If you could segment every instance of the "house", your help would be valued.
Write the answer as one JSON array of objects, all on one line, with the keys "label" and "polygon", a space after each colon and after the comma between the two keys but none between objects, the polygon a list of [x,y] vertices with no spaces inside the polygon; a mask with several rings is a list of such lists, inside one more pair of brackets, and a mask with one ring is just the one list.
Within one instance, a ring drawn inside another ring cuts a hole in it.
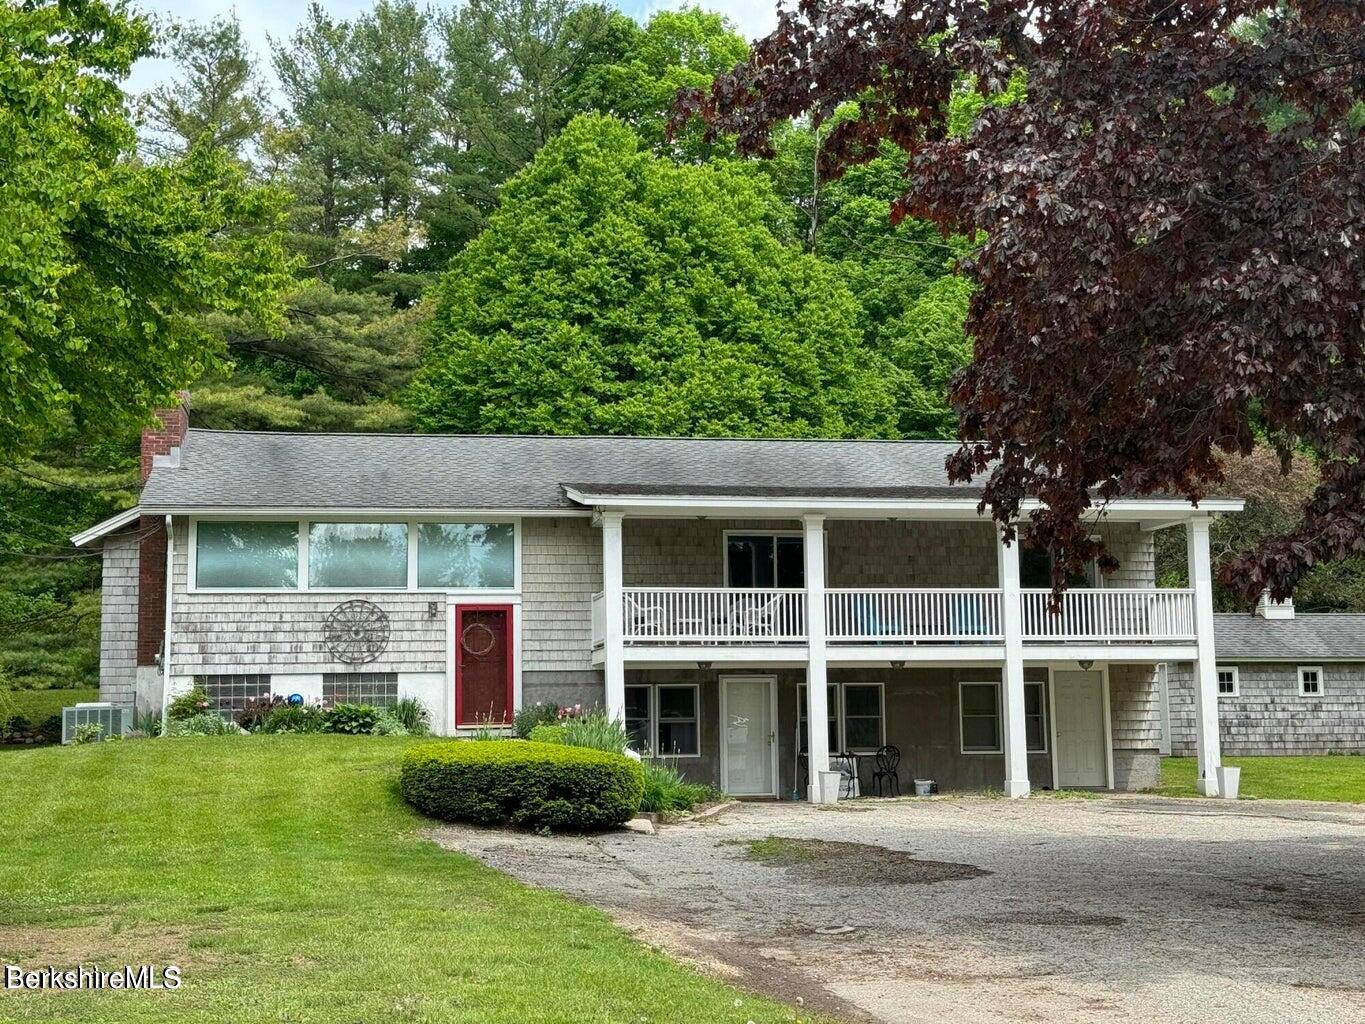
[{"label": "house", "polygon": [[[1295,613],[1292,599],[1279,604],[1262,598],[1253,616],[1243,613],[1214,614],[1221,750],[1235,756],[1348,753],[1365,754],[1365,614],[1335,613]],[[1190,662],[1168,666],[1167,695],[1170,753],[1189,756],[1195,752],[1194,675]]]},{"label": "house", "polygon": [[[225,710],[270,691],[326,701],[421,698],[443,733],[507,718],[515,707],[537,701],[603,706],[626,721],[640,747],[675,758],[684,773],[743,796],[818,796],[831,753],[851,755],[867,788],[878,747],[898,747],[900,783],[933,778],[943,790],[992,787],[1018,798],[1035,786],[1140,789],[1157,781],[1162,730],[1157,666],[1173,661],[1199,666],[1195,721],[1203,789],[1215,793],[1219,748],[1208,530],[1211,516],[1240,509],[1240,500],[1114,500],[1093,526],[1122,564],[1117,573],[1068,590],[1058,612],[1050,609],[1046,557],[1022,543],[1007,544],[977,509],[980,487],[949,484],[943,465],[951,443],[725,439],[249,433],[190,429],[186,407],[160,413],[165,428],[145,434],[140,505],[73,538],[103,547],[102,698],[152,707],[198,684]],[[1194,570],[1192,590],[1155,587],[1153,533],[1165,528],[1185,530]]]}]

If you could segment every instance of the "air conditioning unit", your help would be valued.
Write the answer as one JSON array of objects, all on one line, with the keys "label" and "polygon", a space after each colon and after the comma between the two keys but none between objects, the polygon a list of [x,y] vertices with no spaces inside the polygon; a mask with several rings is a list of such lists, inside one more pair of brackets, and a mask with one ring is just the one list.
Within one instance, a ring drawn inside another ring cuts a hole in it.
[{"label": "air conditioning unit", "polygon": [[101,740],[112,735],[126,736],[129,731],[130,726],[128,709],[108,702],[90,702],[62,708],[62,744],[69,744],[73,739],[79,726],[96,723],[101,729]]}]

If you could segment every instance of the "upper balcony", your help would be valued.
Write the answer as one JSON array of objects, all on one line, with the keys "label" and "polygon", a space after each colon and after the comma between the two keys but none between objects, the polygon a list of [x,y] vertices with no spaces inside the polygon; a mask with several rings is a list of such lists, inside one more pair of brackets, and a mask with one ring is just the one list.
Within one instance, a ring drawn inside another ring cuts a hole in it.
[{"label": "upper balcony", "polygon": [[[633,586],[622,591],[622,636],[625,647],[712,646],[776,648],[807,643],[807,592],[786,588]],[[824,591],[826,639],[831,646],[1003,645],[1003,591],[995,588],[834,588]],[[1195,640],[1195,608],[1192,590],[1143,588],[1104,589],[1083,588],[1066,591],[1058,608],[1051,607],[1051,591],[1031,588],[1019,593],[1023,640],[1028,645],[1076,645],[1189,644]],[[593,644],[603,643],[605,616],[604,595],[597,594],[593,603]]]}]

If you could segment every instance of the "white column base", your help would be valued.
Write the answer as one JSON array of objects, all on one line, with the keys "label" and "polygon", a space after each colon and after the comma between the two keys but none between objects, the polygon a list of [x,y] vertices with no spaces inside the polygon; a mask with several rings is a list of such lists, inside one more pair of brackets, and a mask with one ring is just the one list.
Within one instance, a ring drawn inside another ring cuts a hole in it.
[{"label": "white column base", "polygon": [[1197,791],[1201,796],[1210,797],[1217,797],[1220,793],[1216,775],[1212,775],[1206,778],[1201,778],[1197,779],[1196,784]]},{"label": "white column base", "polygon": [[1029,781],[1026,779],[1021,780],[1017,779],[1006,779],[1004,785],[1004,793],[1007,798],[1012,799],[1018,799],[1028,797],[1031,790]]}]

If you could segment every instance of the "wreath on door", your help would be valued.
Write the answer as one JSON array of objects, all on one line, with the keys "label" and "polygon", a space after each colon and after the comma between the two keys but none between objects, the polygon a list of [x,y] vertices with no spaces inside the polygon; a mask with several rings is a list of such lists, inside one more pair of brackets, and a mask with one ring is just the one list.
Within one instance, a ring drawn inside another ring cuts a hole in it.
[{"label": "wreath on door", "polygon": [[466,653],[475,657],[483,657],[492,652],[497,641],[496,635],[485,623],[476,621],[465,625],[461,633],[460,643]]}]

